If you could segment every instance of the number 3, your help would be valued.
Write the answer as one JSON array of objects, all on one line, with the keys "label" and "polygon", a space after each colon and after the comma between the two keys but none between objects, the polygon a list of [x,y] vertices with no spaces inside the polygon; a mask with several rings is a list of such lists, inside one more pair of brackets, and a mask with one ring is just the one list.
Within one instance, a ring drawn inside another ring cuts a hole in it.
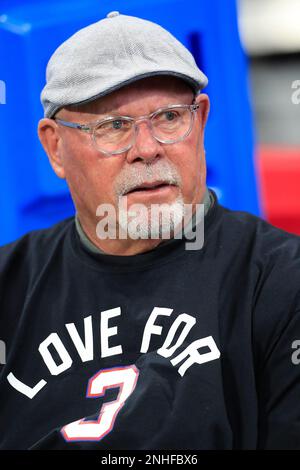
[{"label": "number 3", "polygon": [[101,370],[97,373],[89,380],[86,398],[98,398],[104,395],[106,389],[119,387],[119,394],[115,401],[104,403],[99,411],[98,419],[94,421],[86,421],[84,417],[65,426],[61,429],[61,433],[66,441],[99,441],[113,429],[114,423],[118,413],[134,390],[138,379],[139,372],[135,365]]}]

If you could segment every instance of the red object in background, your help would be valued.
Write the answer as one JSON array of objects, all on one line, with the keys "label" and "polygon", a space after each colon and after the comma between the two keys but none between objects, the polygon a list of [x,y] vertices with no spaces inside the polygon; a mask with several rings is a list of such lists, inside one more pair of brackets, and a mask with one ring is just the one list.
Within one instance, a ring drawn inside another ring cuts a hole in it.
[{"label": "red object in background", "polygon": [[265,146],[260,146],[257,151],[257,164],[259,187],[263,212],[266,219],[272,224],[287,231],[300,235],[300,148],[293,148]]}]

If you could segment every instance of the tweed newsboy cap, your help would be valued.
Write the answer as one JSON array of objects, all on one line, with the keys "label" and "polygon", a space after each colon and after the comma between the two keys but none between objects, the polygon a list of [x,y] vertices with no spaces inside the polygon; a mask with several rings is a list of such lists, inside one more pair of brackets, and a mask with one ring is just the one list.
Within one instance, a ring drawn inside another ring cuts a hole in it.
[{"label": "tweed newsboy cap", "polygon": [[44,108],[44,116],[51,118],[61,108],[68,105],[82,104],[92,101],[139,79],[157,75],[169,75],[178,77],[185,80],[196,93],[206,86],[208,82],[207,78],[197,66],[192,55],[174,36],[157,24],[140,18],[120,14],[116,12],[111,12],[103,19],[80,30],[59,46],[50,59],[46,71],[46,84],[41,94],[41,101]]}]

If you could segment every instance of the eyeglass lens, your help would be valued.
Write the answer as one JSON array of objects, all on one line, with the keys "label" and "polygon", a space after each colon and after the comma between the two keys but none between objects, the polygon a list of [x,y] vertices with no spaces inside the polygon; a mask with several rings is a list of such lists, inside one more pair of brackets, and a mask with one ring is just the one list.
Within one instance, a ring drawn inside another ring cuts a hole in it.
[{"label": "eyeglass lens", "polygon": [[[135,136],[135,123],[133,119],[129,118],[118,117],[115,119],[111,118],[103,122],[96,127],[94,131],[94,140],[97,148],[108,153],[122,152],[133,144]],[[152,135],[158,140],[167,143],[173,143],[184,138],[186,134],[190,131],[192,120],[192,112],[190,108],[182,107],[178,107],[163,110],[154,114],[151,119],[151,127]]]}]

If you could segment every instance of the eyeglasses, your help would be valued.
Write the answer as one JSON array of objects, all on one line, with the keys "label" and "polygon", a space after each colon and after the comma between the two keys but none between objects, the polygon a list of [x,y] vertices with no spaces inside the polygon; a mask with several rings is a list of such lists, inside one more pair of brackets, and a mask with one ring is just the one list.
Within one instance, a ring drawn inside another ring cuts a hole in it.
[{"label": "eyeglasses", "polygon": [[149,122],[151,134],[159,143],[168,144],[176,143],[185,139],[190,133],[193,127],[195,111],[199,108],[199,104],[184,105],[176,104],[163,108],[161,108],[150,114],[136,118],[125,116],[110,116],[92,123],[82,124],[65,121],[57,118],[53,118],[57,123],[67,127],[78,129],[91,134],[93,143],[96,149],[109,156],[114,155],[118,155],[128,150],[134,145],[138,129],[137,122],[142,120]]}]

